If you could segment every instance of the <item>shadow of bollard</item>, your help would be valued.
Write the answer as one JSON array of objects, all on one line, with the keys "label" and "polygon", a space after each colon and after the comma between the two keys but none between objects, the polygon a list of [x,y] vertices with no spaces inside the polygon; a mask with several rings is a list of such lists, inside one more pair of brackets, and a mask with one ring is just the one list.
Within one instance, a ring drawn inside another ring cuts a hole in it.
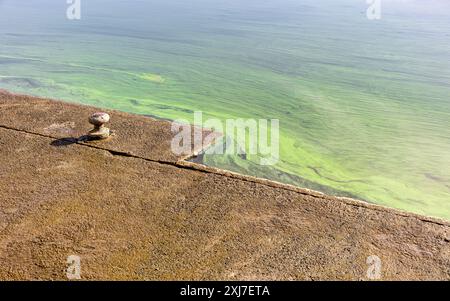
[{"label": "shadow of bollard", "polygon": [[72,144],[76,144],[79,140],[79,138],[76,138],[71,137],[67,138],[63,138],[52,141],[50,144],[55,147],[62,147],[67,146]]}]

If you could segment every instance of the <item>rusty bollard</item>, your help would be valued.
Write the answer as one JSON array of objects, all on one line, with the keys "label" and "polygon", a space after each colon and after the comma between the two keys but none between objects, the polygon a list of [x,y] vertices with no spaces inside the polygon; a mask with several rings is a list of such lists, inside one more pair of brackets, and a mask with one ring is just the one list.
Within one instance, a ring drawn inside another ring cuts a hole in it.
[{"label": "rusty bollard", "polygon": [[100,139],[105,139],[109,137],[110,137],[111,133],[109,128],[105,127],[105,124],[109,122],[110,118],[109,114],[103,112],[99,112],[91,115],[89,119],[89,123],[93,125],[94,125],[94,129],[90,130],[87,136],[91,139],[97,140]]}]

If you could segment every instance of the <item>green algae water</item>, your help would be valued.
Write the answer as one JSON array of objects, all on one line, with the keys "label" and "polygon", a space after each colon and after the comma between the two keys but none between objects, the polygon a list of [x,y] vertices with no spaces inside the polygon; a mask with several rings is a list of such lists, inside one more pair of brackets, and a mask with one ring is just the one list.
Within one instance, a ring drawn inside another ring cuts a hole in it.
[{"label": "green algae water", "polygon": [[252,159],[235,156],[205,156],[205,164],[344,196],[349,196],[379,204],[450,220],[450,2],[446,0],[382,0],[381,20],[368,20],[366,0],[160,0],[138,1],[81,0],[81,20],[68,20],[66,16],[67,4],[65,0],[0,0],[0,87],[13,91],[171,119],[182,118],[192,120],[194,111],[202,111],[205,118],[280,119],[280,161],[273,167],[258,166]]}]

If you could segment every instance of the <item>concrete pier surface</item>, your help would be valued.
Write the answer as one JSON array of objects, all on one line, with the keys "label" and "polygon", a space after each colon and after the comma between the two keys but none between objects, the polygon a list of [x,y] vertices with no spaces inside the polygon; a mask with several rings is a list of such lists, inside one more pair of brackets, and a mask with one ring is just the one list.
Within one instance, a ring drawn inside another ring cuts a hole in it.
[{"label": "concrete pier surface", "polygon": [[83,142],[74,139],[87,133],[91,127],[87,119],[97,108],[26,96],[0,91],[0,280],[67,280],[68,256],[74,255],[80,258],[81,278],[87,280],[335,280],[370,280],[379,277],[383,280],[450,279],[450,222],[398,211],[346,198],[338,198],[305,189],[232,173],[184,161],[169,150],[172,135],[169,122],[110,110],[105,110],[113,117],[109,126],[117,135],[105,141]]}]

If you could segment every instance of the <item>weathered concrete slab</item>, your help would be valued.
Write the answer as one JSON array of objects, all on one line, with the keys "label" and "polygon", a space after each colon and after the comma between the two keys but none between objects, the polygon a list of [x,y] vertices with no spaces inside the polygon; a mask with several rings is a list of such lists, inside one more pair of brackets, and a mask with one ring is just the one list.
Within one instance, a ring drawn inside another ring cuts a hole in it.
[{"label": "weathered concrete slab", "polygon": [[[20,129],[0,128],[0,279],[65,279],[66,260],[69,255],[81,256],[82,274],[83,279],[149,279],[153,280],[208,279],[280,279],[366,279],[368,256],[375,255],[382,259],[382,279],[450,279],[450,225],[446,222],[348,200],[330,197],[280,184],[232,174],[187,163],[154,162],[144,158],[128,157],[88,145],[53,143],[58,138],[38,135],[50,124],[62,122],[74,112],[84,118],[86,108],[57,102],[54,110],[50,102],[38,100],[24,109],[22,105],[13,105],[3,96],[0,124],[15,125],[12,118],[4,115],[26,116]],[[128,139],[114,145],[122,151],[140,152],[140,138],[147,137],[147,145],[157,147],[154,142],[167,140],[167,123],[130,115],[118,116],[114,111],[113,118],[120,121],[113,126],[124,130],[137,124],[153,129],[149,132],[129,130]],[[84,130],[84,126],[76,123],[73,131]],[[178,160],[166,153],[165,160]],[[146,153],[147,157],[156,158],[156,153]]]},{"label": "weathered concrete slab", "polygon": [[92,127],[88,121],[88,116],[97,111],[104,111],[114,116],[108,126],[117,134],[108,141],[89,142],[89,144],[115,151],[127,153],[157,161],[175,162],[183,157],[172,154],[170,143],[173,136],[169,121],[156,120],[145,116],[133,115],[117,111],[95,108],[90,106],[76,105],[59,101],[37,98],[24,95],[13,94],[0,89],[0,126],[10,127],[55,138],[65,139],[72,138],[78,138],[86,134]]}]

